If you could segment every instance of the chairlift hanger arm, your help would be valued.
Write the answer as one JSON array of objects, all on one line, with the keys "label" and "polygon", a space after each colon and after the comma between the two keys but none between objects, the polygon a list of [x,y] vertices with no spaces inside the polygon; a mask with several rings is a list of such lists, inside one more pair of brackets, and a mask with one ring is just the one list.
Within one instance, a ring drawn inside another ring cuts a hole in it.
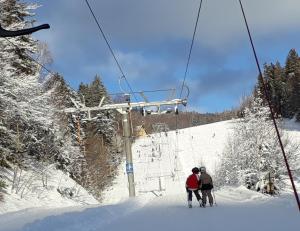
[{"label": "chairlift hanger arm", "polygon": [[23,29],[15,31],[10,31],[3,29],[1,25],[0,26],[0,37],[15,37],[19,36],[26,35],[30,34],[43,29],[49,29],[50,27],[50,25],[48,24],[44,24],[39,26],[26,29]]},{"label": "chairlift hanger arm", "polygon": [[79,108],[81,109],[75,108],[68,108],[64,110],[66,113],[70,113],[78,111],[86,112],[91,111],[107,110],[114,109],[118,109],[127,110],[129,107],[130,111],[132,108],[141,107],[161,106],[166,105],[177,105],[181,104],[185,106],[187,103],[188,102],[184,99],[175,99],[168,101],[148,102],[132,102],[128,104],[129,103],[112,104],[108,104],[101,106],[93,107]]},{"label": "chairlift hanger arm", "polygon": [[143,91],[139,92],[139,93],[143,98],[145,101],[145,102],[149,102]]}]

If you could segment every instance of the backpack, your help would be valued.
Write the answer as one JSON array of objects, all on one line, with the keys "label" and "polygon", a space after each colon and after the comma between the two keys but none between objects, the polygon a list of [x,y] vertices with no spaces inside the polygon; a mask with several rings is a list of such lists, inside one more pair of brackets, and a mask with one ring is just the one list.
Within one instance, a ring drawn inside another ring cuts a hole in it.
[{"label": "backpack", "polygon": [[211,175],[205,174],[207,173],[202,173],[200,177],[200,182],[202,191],[203,190],[211,190],[213,187],[212,180],[210,176]]}]

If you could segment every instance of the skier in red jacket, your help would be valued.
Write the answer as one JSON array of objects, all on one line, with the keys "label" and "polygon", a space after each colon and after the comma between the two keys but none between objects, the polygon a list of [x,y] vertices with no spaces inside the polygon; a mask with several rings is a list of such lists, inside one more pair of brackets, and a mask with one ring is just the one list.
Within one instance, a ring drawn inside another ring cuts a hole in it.
[{"label": "skier in red jacket", "polygon": [[192,174],[187,178],[186,183],[186,190],[188,194],[188,207],[191,208],[192,208],[192,193],[194,192],[195,195],[198,201],[200,206],[201,206],[201,201],[200,203],[201,197],[198,192],[199,188],[199,175],[198,175],[200,171],[198,171],[200,170],[196,167],[192,169]]}]

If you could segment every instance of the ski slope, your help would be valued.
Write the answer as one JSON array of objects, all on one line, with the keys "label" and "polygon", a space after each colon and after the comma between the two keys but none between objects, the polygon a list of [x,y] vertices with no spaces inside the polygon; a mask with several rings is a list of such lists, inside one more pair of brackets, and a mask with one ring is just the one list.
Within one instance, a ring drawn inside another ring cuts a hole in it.
[{"label": "ski slope", "polygon": [[[41,208],[23,210],[0,215],[0,231],[69,231],[129,230],[133,231],[138,230],[170,230],[174,231],[179,230],[204,229],[209,230],[228,230],[232,231],[239,230],[297,230],[300,226],[300,215],[296,206],[291,190],[283,191],[280,197],[272,197],[248,190],[243,187],[232,187],[224,188],[215,192],[217,205],[212,208],[199,208],[195,200],[192,209],[187,209],[186,195],[184,187],[185,180],[194,166],[205,165],[210,173],[213,174],[219,161],[227,136],[231,131],[235,121],[226,121],[180,130],[176,136],[176,132],[162,133],[139,139],[133,144],[133,155],[137,198],[128,199],[128,192],[127,177],[124,169],[125,165],[120,166],[119,174],[111,188],[105,192],[103,204],[99,205],[81,206],[58,209]],[[300,127],[292,122],[288,122],[286,131],[294,141],[300,141]],[[297,186],[300,191],[300,185],[298,181]]]},{"label": "ski slope", "polygon": [[[30,211],[26,214],[17,213],[4,215],[0,220],[1,225],[0,230],[10,231],[14,230],[31,231],[99,231],[104,230],[115,231],[124,230],[163,231],[168,230],[177,231],[197,229],[210,230],[246,231],[259,230],[269,231],[298,230],[300,223],[299,214],[292,198],[291,194],[284,195],[280,198],[273,198],[242,188],[229,188],[216,192],[217,206],[210,208],[200,208],[194,203],[194,208],[190,209],[185,205],[185,194],[171,195],[149,199],[141,197],[116,204],[83,209],[79,211],[71,211],[62,213],[67,211],[57,211],[44,218],[45,214],[35,217],[31,217],[31,215],[37,216],[36,212]],[[24,217],[28,219],[23,220]]]},{"label": "ski slope", "polygon": [[[208,172],[213,175],[218,164],[225,143],[228,135],[232,130],[233,121],[225,121],[179,130],[177,136],[175,131],[164,133],[160,133],[156,134],[136,140],[133,146],[133,159],[135,175],[136,193],[138,196],[143,195],[153,196],[158,195],[168,195],[185,194],[185,181],[187,176],[191,173],[191,169],[196,166],[206,166]],[[107,203],[115,203],[128,197],[128,190],[126,170],[125,171],[125,164],[120,167],[120,172],[118,177],[114,183],[115,187],[106,192],[104,198]]]}]

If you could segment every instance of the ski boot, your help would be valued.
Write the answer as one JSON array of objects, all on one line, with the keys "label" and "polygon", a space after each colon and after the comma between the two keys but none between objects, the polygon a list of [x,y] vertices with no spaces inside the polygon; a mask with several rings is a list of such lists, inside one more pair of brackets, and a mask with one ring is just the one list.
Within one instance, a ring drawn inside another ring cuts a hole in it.
[{"label": "ski boot", "polygon": [[192,208],[192,201],[188,201],[188,207],[191,208]]},{"label": "ski boot", "polygon": [[199,206],[202,207],[202,201],[201,200],[197,201],[199,202]]}]

